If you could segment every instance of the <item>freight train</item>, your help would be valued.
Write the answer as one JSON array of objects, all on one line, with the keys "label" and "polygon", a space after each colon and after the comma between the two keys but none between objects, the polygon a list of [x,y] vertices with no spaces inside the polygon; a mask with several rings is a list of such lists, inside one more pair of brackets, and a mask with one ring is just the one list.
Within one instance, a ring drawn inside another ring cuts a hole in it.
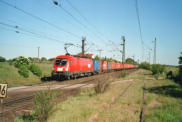
[{"label": "freight train", "polygon": [[57,56],[54,61],[53,65],[52,74],[52,78],[55,79],[74,79],[81,76],[88,76],[101,73],[104,72],[106,72],[125,69],[129,69],[136,68],[136,66],[132,64],[124,64],[117,62],[112,62],[100,60],[96,60],[87,58],[78,57],[67,55],[60,55],[62,56]]}]

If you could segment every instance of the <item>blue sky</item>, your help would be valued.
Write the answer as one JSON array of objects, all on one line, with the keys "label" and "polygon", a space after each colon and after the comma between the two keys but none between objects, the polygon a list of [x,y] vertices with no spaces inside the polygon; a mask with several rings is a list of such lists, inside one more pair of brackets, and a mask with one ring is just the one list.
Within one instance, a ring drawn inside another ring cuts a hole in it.
[{"label": "blue sky", "polygon": [[[119,45],[121,42],[121,36],[125,36],[126,40],[126,57],[130,57],[135,56],[135,60],[149,61],[149,51],[147,47],[144,47],[144,57],[142,60],[142,49],[135,5],[135,0],[69,0],[86,18],[90,22],[88,23],[70,6],[66,0],[57,0],[61,5],[65,9],[78,19],[82,24],[86,25],[87,29],[77,22],[63,11],[60,7],[54,5],[52,0],[11,0],[7,0],[5,1],[13,5],[45,20],[78,36],[74,36],[59,30],[45,23],[23,13],[0,2],[0,22],[15,26],[22,28],[43,36],[38,38],[33,34],[19,30],[19,33],[15,33],[16,29],[7,27],[0,24],[0,55],[9,59],[19,56],[32,57],[37,57],[37,47],[40,47],[40,56],[50,58],[58,55],[65,54],[64,43],[73,43],[76,45],[80,45],[82,36],[85,36],[87,40],[87,44],[86,48],[89,48],[88,53],[99,54],[97,50],[102,48],[102,56],[111,57],[121,61],[121,55],[119,51],[112,51],[118,48],[123,48]],[[143,40],[149,47],[153,49],[153,41],[156,36],[157,39],[157,63],[177,65],[179,56],[182,51],[182,0],[138,0],[138,5],[140,17]],[[82,51],[80,47],[71,47],[67,50],[72,54],[76,54]],[[151,53],[151,63],[153,60],[153,50]],[[53,39],[46,39],[45,36]],[[59,42],[54,41],[59,39]]]}]

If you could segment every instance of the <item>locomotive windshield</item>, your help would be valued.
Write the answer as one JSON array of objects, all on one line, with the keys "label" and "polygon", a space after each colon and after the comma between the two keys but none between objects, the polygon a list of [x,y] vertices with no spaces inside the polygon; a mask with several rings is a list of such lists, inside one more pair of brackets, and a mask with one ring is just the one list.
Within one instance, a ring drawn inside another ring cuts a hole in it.
[{"label": "locomotive windshield", "polygon": [[63,59],[59,58],[57,59],[56,60],[56,64],[54,65],[59,66],[65,66],[67,63],[67,59]]}]

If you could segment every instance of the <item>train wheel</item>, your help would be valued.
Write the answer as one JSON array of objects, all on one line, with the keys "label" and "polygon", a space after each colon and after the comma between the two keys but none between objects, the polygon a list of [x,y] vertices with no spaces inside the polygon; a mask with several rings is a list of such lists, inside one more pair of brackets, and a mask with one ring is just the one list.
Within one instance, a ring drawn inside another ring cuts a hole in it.
[{"label": "train wheel", "polygon": [[74,75],[74,79],[78,78],[76,77],[78,76]]},{"label": "train wheel", "polygon": [[67,76],[67,80],[70,80],[72,78],[69,76]]}]

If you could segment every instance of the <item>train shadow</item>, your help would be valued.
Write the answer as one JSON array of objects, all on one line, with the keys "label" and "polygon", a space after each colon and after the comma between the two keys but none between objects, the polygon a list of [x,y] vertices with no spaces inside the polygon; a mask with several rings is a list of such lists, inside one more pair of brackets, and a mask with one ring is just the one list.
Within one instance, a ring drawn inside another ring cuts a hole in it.
[{"label": "train shadow", "polygon": [[59,81],[60,82],[65,81],[65,79],[58,79],[60,80],[56,79],[52,78],[53,77],[49,77],[45,76],[47,77],[41,77],[41,81],[44,82]]},{"label": "train shadow", "polygon": [[41,77],[41,81],[44,82],[52,81],[54,80],[50,77]]},{"label": "train shadow", "polygon": [[165,86],[154,87],[148,88],[145,90],[148,92],[158,94],[166,96],[168,96],[176,98],[182,98],[182,87],[181,86],[171,85],[167,85]]}]

